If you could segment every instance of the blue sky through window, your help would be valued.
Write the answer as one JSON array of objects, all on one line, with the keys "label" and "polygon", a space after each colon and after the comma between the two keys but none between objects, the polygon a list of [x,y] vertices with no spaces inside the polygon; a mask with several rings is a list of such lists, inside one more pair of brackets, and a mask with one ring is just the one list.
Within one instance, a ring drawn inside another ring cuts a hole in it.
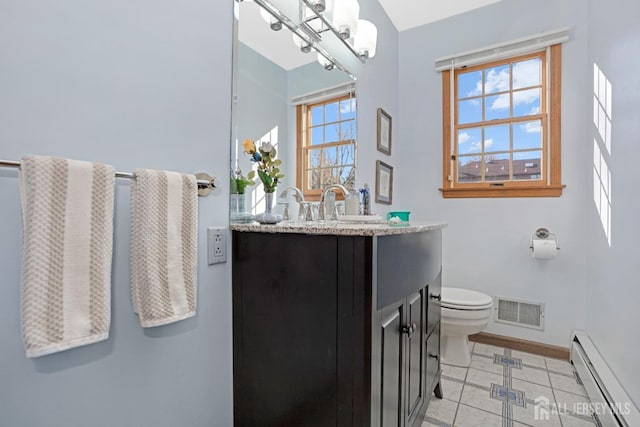
[{"label": "blue sky through window", "polygon": [[541,148],[542,144],[541,123],[540,120],[533,121],[522,123],[513,124],[513,149],[518,150],[532,148]]},{"label": "blue sky through window", "polygon": [[336,102],[334,103],[326,104],[325,107],[325,122],[328,123],[334,122],[338,121],[338,103]]},{"label": "blue sky through window", "polygon": [[506,125],[490,126],[485,128],[485,153],[500,151],[510,151],[510,135],[509,124],[504,124]]}]

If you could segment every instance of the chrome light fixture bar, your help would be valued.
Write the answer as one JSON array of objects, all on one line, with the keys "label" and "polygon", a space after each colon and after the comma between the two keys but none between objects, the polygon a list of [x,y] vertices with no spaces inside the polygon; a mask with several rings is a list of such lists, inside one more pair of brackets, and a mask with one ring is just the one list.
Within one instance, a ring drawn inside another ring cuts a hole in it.
[{"label": "chrome light fixture bar", "polygon": [[[267,0],[252,0],[259,6],[268,12],[272,16],[288,28],[291,32],[297,36],[308,46],[316,50],[319,55],[324,58],[327,62],[323,62],[325,69],[330,70],[334,68],[340,69],[350,77],[355,80],[355,76],[345,67],[323,48],[317,43],[322,40],[319,34],[308,26],[299,26],[281,12]],[[309,7],[313,10],[316,16],[323,16],[315,11],[311,2],[307,3],[308,0],[301,0]],[[325,25],[327,19],[321,18]],[[333,66],[327,65],[333,63]]]},{"label": "chrome light fixture bar", "polygon": [[[363,63],[365,63],[369,56],[367,55],[360,55],[358,51],[348,42],[348,38],[351,36],[350,32],[344,32],[346,31],[336,29],[330,21],[321,13],[317,11],[314,7],[312,0],[300,0],[303,4],[307,6],[311,10],[312,10],[318,19],[321,20],[326,29],[332,32],[344,45],[347,49]],[[301,10],[301,15],[303,13]]]}]

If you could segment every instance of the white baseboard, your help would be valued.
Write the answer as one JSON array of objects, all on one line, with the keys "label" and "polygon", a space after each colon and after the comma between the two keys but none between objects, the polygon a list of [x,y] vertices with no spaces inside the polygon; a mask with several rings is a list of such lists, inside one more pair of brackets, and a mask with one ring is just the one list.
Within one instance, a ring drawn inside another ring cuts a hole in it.
[{"label": "white baseboard", "polygon": [[629,427],[640,426],[640,412],[621,385],[587,334],[583,331],[574,331],[571,350],[571,360],[583,383],[593,405],[593,409],[596,413],[603,427],[613,427],[624,426]]}]

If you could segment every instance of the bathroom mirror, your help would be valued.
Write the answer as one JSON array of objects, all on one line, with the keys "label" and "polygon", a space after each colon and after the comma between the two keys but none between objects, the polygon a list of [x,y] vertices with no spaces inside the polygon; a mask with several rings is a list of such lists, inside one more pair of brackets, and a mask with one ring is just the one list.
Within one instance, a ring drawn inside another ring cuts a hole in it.
[{"label": "bathroom mirror", "polygon": [[[277,203],[282,190],[290,186],[300,186],[295,177],[299,167],[306,180],[302,183],[306,188],[305,197],[309,200],[317,200],[323,187],[335,182],[351,185],[355,182],[356,148],[356,114],[355,79],[342,65],[331,67],[319,63],[317,51],[302,52],[300,46],[303,42],[297,37],[298,45],[294,43],[294,34],[285,26],[276,32],[271,27],[277,26],[274,18],[256,2],[244,0],[235,3],[234,88],[231,164],[232,176],[238,168],[244,177],[254,168],[249,155],[244,152],[243,141],[250,138],[258,144],[268,142],[277,150],[277,158],[281,160],[280,170],[285,175],[278,184],[275,197]],[[244,211],[255,214],[264,211],[264,193],[260,179],[254,177],[255,185],[245,187]],[[298,204],[290,203],[290,217],[295,218]],[[298,150],[298,138],[306,138],[306,149]],[[232,194],[232,219],[238,208]],[[301,165],[297,166],[298,156],[306,156],[307,160]],[[277,212],[282,213],[285,206],[276,207]],[[232,184],[232,193],[237,189]],[[274,4],[260,1],[270,6]],[[288,13],[298,14],[297,10]]]}]

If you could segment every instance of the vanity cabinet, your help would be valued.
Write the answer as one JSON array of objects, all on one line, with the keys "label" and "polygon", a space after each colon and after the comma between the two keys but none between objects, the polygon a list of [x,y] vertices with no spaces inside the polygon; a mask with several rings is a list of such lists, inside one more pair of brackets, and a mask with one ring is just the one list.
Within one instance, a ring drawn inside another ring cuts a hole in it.
[{"label": "vanity cabinet", "polygon": [[441,230],[385,235],[310,234],[291,232],[262,232],[233,225],[233,311],[234,425],[239,426],[420,426],[433,391],[440,392],[439,338],[441,249]]}]

